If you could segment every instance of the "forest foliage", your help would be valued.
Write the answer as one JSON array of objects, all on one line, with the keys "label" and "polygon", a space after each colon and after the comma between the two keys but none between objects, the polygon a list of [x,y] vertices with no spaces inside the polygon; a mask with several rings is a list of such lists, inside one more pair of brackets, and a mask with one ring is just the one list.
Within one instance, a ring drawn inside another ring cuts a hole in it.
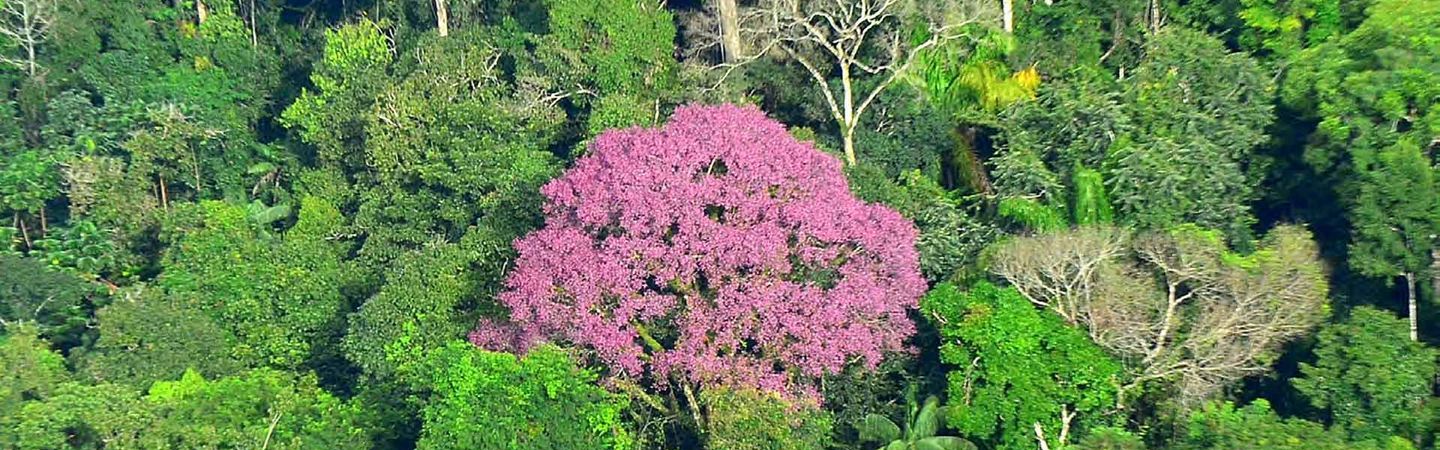
[{"label": "forest foliage", "polygon": [[1440,261],[1440,0],[393,0],[0,0],[0,448],[13,449],[878,449],[1423,449],[1437,446]]}]

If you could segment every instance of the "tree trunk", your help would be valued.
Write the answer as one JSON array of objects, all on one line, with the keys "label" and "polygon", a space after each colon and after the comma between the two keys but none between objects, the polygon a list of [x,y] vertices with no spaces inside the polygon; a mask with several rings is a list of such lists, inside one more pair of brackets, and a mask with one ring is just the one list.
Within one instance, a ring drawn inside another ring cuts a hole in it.
[{"label": "tree trunk", "polygon": [[24,221],[20,217],[19,212],[15,212],[15,222],[20,231],[27,251],[31,250],[33,248],[33,244],[29,236],[28,230]]},{"label": "tree trunk", "polygon": [[1406,280],[1407,288],[1408,313],[1410,322],[1410,336],[1413,341],[1418,341],[1418,322],[1417,311],[1418,313],[1416,294],[1416,280],[1415,274],[1411,272],[1406,272],[1404,276]]},{"label": "tree trunk", "polygon": [[1150,0],[1149,9],[1149,21],[1150,31],[1152,34],[1158,31],[1161,25],[1161,9],[1160,0]]},{"label": "tree trunk", "polygon": [[1013,33],[1014,29],[1013,0],[1002,0],[1003,24],[1004,31],[1007,33]]},{"label": "tree trunk", "polygon": [[849,66],[841,64],[841,77],[843,92],[843,107],[841,127],[844,151],[847,166],[853,166],[857,164],[857,157],[854,144],[854,133],[859,124],[855,110],[853,89]]},{"label": "tree trunk", "polygon": [[159,182],[159,189],[162,205],[162,209],[168,211],[168,193],[166,184],[163,175],[158,176]]},{"label": "tree trunk", "polygon": [[744,49],[740,36],[738,21],[739,15],[737,0],[716,0],[720,24],[721,41],[724,61],[728,63],[735,63],[742,57]]},{"label": "tree trunk", "polygon": [[250,27],[252,42],[252,48],[258,47],[258,35],[257,31],[258,27],[258,14],[254,0],[250,0],[249,3]]},{"label": "tree trunk", "polygon": [[449,32],[448,7],[447,3],[448,0],[435,0],[437,20],[437,25],[439,30],[439,34],[442,38],[448,36]]},{"label": "tree trunk", "polygon": [[208,16],[208,11],[202,0],[196,0],[196,9],[198,20],[198,24],[203,24],[207,20]]},{"label": "tree trunk", "polygon": [[857,164],[857,159],[854,141],[854,127],[847,126],[842,133],[842,137],[845,160],[846,166],[853,166]]}]

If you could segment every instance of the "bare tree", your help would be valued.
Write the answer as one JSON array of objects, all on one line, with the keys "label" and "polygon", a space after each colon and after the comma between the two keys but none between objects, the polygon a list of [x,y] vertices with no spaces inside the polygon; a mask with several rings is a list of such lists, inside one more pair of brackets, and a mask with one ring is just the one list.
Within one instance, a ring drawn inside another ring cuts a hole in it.
[{"label": "bare tree", "polygon": [[[727,75],[737,68],[772,53],[794,61],[803,67],[823,94],[827,108],[840,131],[847,163],[856,164],[854,137],[864,115],[875,99],[913,64],[917,56],[929,49],[967,38],[967,25],[998,21],[989,0],[759,0],[756,6],[739,7],[735,24],[728,24],[723,16],[718,21],[719,34],[698,33],[695,45],[700,48],[714,47],[718,41],[724,52],[723,62],[711,67]],[[920,25],[922,39],[915,39],[910,25]],[[737,45],[725,44],[731,29]],[[875,77],[875,82],[860,86],[863,77]],[[831,77],[838,77],[839,87],[831,85]]]},{"label": "bare tree", "polygon": [[1282,344],[1303,334],[1319,322],[1328,289],[1316,246],[1307,231],[1295,226],[1283,226],[1271,231],[1260,250],[1249,256],[1230,253],[1218,239],[1203,233],[1187,231],[1141,235],[1124,241],[1114,238],[1119,232],[1083,229],[1018,239],[997,251],[993,271],[1006,279],[1034,303],[1046,306],[1088,330],[1095,342],[1125,360],[1131,369],[1131,377],[1121,394],[1155,381],[1173,382],[1182,403],[1202,400],[1242,377],[1265,372]]},{"label": "bare tree", "polygon": [[1100,282],[1106,272],[1116,270],[1115,262],[1124,250],[1125,236],[1121,230],[1105,227],[1085,227],[1070,232],[1046,234],[1017,239],[1000,248],[994,255],[990,270],[1008,281],[1026,298],[1038,306],[1050,308],[1072,324],[1080,324],[1086,320],[1088,306],[1095,302],[1095,297],[1103,286]]},{"label": "bare tree", "polygon": [[0,34],[18,48],[21,54],[19,57],[0,53],[0,61],[16,67],[33,78],[40,70],[37,57],[39,48],[46,40],[56,12],[56,0],[0,0]]}]

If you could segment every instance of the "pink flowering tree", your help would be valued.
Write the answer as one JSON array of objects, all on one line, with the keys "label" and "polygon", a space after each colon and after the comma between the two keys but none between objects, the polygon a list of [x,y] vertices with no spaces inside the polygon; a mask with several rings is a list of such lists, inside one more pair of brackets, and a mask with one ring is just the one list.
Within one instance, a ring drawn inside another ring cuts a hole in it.
[{"label": "pink flowering tree", "polygon": [[691,106],[678,109],[664,128],[615,130],[599,135],[575,167],[544,187],[546,226],[515,242],[520,257],[499,298],[511,311],[510,320],[520,334],[505,336],[483,327],[471,336],[480,344],[511,344],[534,337],[572,343],[589,350],[620,379],[648,382],[661,389],[678,386],[690,397],[692,386],[756,387],[784,394],[813,394],[817,379],[855,362],[873,368],[887,352],[898,351],[914,330],[907,314],[927,287],[919,274],[914,227],[893,210],[859,201],[849,192],[839,160],[795,139],[758,109],[733,106]]}]

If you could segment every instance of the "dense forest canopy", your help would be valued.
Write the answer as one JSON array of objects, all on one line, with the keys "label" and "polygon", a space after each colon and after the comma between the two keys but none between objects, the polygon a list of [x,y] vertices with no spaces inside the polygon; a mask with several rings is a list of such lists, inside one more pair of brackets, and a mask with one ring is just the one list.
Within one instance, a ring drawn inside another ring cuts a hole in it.
[{"label": "dense forest canopy", "polygon": [[584,449],[849,450],[1427,449],[1440,442],[1440,307],[1440,0],[0,0],[0,449]]}]

